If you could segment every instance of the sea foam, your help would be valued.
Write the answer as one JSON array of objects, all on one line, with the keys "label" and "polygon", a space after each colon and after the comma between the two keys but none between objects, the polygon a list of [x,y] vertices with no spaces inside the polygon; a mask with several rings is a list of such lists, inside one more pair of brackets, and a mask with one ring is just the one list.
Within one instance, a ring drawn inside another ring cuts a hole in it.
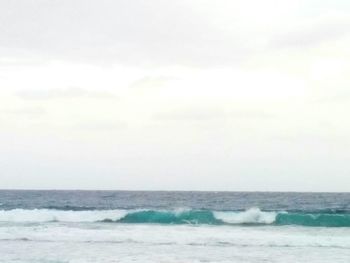
[{"label": "sea foam", "polygon": [[224,222],[231,224],[270,224],[274,223],[276,218],[277,214],[276,212],[263,212],[258,208],[252,208],[242,212],[214,212],[215,217],[218,219],[222,220]]},{"label": "sea foam", "polygon": [[0,210],[0,222],[10,222],[14,223],[29,222],[39,223],[44,222],[100,222],[132,224],[176,224],[217,225],[294,225],[309,227],[350,227],[350,214],[346,213],[335,213],[331,214],[327,213],[316,213],[300,212],[298,213],[270,211],[262,211],[258,208],[251,208],[245,211],[221,211],[180,209],[170,210],[154,210],[150,209],[128,210],[98,210],[76,211],[71,211],[51,209],[38,209],[28,210],[24,209],[4,210]]},{"label": "sea foam", "polygon": [[121,218],[127,214],[127,210],[99,210],[77,211],[66,211],[51,209],[35,209],[31,210],[23,209],[15,209],[11,210],[0,210],[0,221],[5,222],[53,222],[57,221],[62,222],[91,222],[102,221],[107,219],[112,220],[117,220]]}]

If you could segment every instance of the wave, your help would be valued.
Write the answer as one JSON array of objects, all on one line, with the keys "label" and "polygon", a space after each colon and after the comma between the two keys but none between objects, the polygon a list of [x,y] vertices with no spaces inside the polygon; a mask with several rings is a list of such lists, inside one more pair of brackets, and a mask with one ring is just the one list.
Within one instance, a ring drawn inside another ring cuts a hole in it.
[{"label": "wave", "polygon": [[150,210],[146,211],[141,211],[129,213],[125,216],[117,221],[121,223],[148,223],[171,224],[212,224],[216,225],[224,223],[223,221],[215,217],[214,213],[208,210],[204,210],[174,211],[159,211]]},{"label": "wave", "polygon": [[273,224],[275,220],[277,213],[278,212],[264,212],[262,211],[258,208],[252,208],[245,211],[239,212],[214,212],[215,217],[219,219],[223,222],[229,224]]},{"label": "wave", "polygon": [[321,227],[350,227],[350,213],[332,213],[284,212],[262,211],[258,208],[252,208],[245,211],[223,211],[197,210],[122,210],[90,210],[86,211],[74,210],[39,209],[27,210],[23,209],[5,210],[0,210],[0,222],[11,222],[15,223],[32,222],[91,222],[104,222],[117,223],[140,224],[144,223],[165,224],[192,224],[199,225],[203,224],[212,225],[265,225],[278,226],[291,225]]},{"label": "wave", "polygon": [[280,213],[276,215],[275,224],[278,225],[299,225],[304,226],[325,227],[350,227],[350,214],[315,214],[287,213]]},{"label": "wave", "polygon": [[121,218],[129,212],[122,210],[99,210],[91,211],[93,210],[83,211],[68,211],[52,209],[35,209],[31,210],[23,209],[14,209],[12,210],[0,210],[0,222],[13,222],[17,223],[26,222],[39,222],[37,223],[46,222],[93,222],[102,221],[106,219],[116,219]]},{"label": "wave", "polygon": [[99,210],[95,207],[85,206],[74,206],[70,205],[58,206],[51,205],[51,206],[42,207],[45,209],[55,210],[70,211],[84,211],[95,210]]}]

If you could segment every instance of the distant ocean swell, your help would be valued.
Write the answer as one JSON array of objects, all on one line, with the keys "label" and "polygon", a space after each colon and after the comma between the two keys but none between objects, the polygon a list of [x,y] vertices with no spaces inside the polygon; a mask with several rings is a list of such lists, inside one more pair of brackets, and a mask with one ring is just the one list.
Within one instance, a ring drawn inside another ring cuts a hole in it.
[{"label": "distant ocean swell", "polygon": [[35,223],[46,222],[101,222],[139,224],[147,223],[166,224],[187,224],[228,225],[246,225],[250,226],[265,225],[279,226],[286,225],[293,225],[315,227],[350,227],[350,213],[338,213],[330,211],[326,213],[302,212],[268,212],[262,211],[258,208],[252,208],[245,211],[234,211],[230,212],[226,211],[222,212],[206,210],[188,210],[184,209],[174,210],[78,210],[38,209],[28,210],[24,209],[0,210],[0,222],[19,223],[31,222]]}]

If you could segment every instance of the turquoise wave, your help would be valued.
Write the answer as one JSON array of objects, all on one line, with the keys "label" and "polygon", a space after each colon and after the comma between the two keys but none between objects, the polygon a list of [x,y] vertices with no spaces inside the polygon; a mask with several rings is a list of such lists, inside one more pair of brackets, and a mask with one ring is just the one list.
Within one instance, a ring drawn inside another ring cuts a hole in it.
[{"label": "turquoise wave", "polygon": [[324,227],[350,227],[350,214],[314,214],[292,213],[293,214],[287,213],[280,213],[276,215],[275,224],[278,225],[299,225],[303,226]]},{"label": "turquoise wave", "polygon": [[226,225],[248,225],[252,226],[261,225],[282,226],[289,225],[293,225],[309,227],[350,227],[350,213],[329,212],[325,213],[315,212],[299,212],[294,211],[286,212],[262,211],[258,208],[252,208],[245,211],[222,211],[200,210],[154,210],[150,209],[144,210],[89,210],[77,211],[69,210],[65,211],[53,209],[38,209],[26,210],[22,209],[6,210],[0,210],[0,223],[24,223],[29,222],[33,223],[52,222],[86,222],[90,223],[99,222],[124,223],[135,224],[149,223],[160,224],[171,224]]},{"label": "turquoise wave", "polygon": [[198,224],[221,225],[267,225],[276,226],[291,225],[311,227],[350,227],[350,214],[320,214],[310,213],[264,212],[257,209],[250,209],[250,210],[239,212],[215,212],[208,210],[192,210],[180,212],[168,211],[159,211],[153,210],[130,212],[120,219],[113,221],[119,223],[139,223],[174,224]]},{"label": "turquoise wave", "polygon": [[116,221],[122,223],[147,223],[170,224],[223,224],[224,222],[216,218],[215,217],[213,212],[204,210],[194,211],[194,210],[176,213],[177,212],[165,211],[156,211],[150,210],[148,211],[141,211],[137,212],[129,213],[122,218]]}]

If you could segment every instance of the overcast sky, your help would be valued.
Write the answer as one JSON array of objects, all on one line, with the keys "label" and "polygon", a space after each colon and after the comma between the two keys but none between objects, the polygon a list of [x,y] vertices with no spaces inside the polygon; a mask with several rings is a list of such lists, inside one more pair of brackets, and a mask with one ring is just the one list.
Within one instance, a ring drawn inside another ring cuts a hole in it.
[{"label": "overcast sky", "polygon": [[0,188],[61,189],[197,190],[300,191],[350,191],[350,2],[346,0],[214,0],[0,0]]}]

